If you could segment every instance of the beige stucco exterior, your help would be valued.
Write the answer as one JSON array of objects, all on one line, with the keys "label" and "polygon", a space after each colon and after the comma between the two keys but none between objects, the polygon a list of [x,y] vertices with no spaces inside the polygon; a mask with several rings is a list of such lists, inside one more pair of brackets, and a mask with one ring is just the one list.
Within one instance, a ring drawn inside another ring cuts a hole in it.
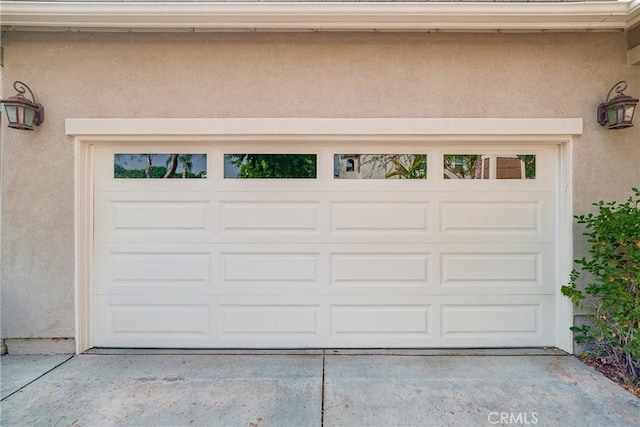
[{"label": "beige stucco exterior", "polygon": [[[590,211],[592,201],[627,198],[632,186],[640,186],[640,125],[621,131],[607,131],[595,122],[595,109],[616,81],[629,80],[628,94],[640,97],[640,67],[627,65],[627,36],[623,33],[456,34],[452,33],[117,33],[7,32],[4,36],[3,94],[12,93],[11,82],[21,79],[33,89],[46,110],[45,123],[33,132],[19,132],[2,127],[2,339],[74,337],[74,140],[65,134],[65,118],[234,118],[269,117],[460,118],[584,118],[584,132],[573,143],[573,212]],[[574,253],[579,257],[587,250],[582,237],[576,231]]]}]

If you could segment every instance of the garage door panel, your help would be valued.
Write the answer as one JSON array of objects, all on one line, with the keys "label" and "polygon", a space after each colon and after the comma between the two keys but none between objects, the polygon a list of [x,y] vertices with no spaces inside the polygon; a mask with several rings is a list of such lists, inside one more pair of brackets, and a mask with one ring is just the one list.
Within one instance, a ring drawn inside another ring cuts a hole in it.
[{"label": "garage door panel", "polygon": [[183,345],[204,345],[213,339],[211,324],[212,313],[211,306],[207,301],[197,297],[174,296],[122,295],[94,295],[93,302],[93,309],[96,320],[92,332],[95,345],[132,346],[140,347],[160,345],[165,342],[179,343]]},{"label": "garage door panel", "polygon": [[434,223],[433,214],[434,205],[431,201],[431,195],[423,189],[408,191],[405,186],[404,191],[387,192],[366,190],[343,192],[333,192],[328,195],[329,210],[327,214],[329,231],[328,239],[335,242],[345,242],[358,243],[367,241],[374,242],[424,242],[432,239]]},{"label": "garage door panel", "polygon": [[198,282],[209,283],[210,253],[176,253],[172,254],[160,253],[135,254],[130,253],[112,253],[113,267],[113,282],[127,281],[138,282],[160,281],[183,282]]},{"label": "garage door panel", "polygon": [[211,227],[210,201],[181,201],[177,202],[159,201],[140,202],[122,201],[112,201],[113,215],[113,231],[136,230],[146,230],[162,231],[169,230],[191,230],[208,231]]},{"label": "garage door panel", "polygon": [[105,192],[96,194],[97,199],[95,208],[96,226],[95,235],[98,242],[108,241],[115,242],[182,242],[186,241],[195,242],[207,242],[213,239],[214,226],[213,221],[213,209],[210,194],[189,192],[173,193],[164,192],[152,194],[141,192],[121,193]]},{"label": "garage door panel", "polygon": [[529,345],[553,345],[554,325],[554,317],[552,300],[555,296],[520,296],[517,300],[507,296],[499,296],[491,298],[485,296],[477,297],[464,305],[460,301],[448,303],[444,300],[441,305],[442,338],[444,342],[453,342],[468,339],[471,345],[482,341],[503,343],[524,342],[529,341]]},{"label": "garage door panel", "polygon": [[170,244],[155,245],[151,244],[121,244],[102,245],[96,247],[96,255],[103,261],[95,265],[94,294],[129,294],[144,293],[152,295],[158,293],[188,294],[209,292],[213,283],[214,265],[214,257],[209,246],[201,244],[184,245]]},{"label": "garage door panel", "polygon": [[376,253],[332,253],[331,257],[332,285],[355,285],[386,284],[390,283],[406,285],[416,285],[425,286],[430,284],[430,266],[431,258],[429,253]]},{"label": "garage door panel", "polygon": [[208,333],[209,306],[205,305],[133,305],[129,304],[123,305],[113,304],[110,313],[112,325],[112,332],[118,334],[160,334],[164,335],[173,334],[192,334],[203,335]]},{"label": "garage door panel", "polygon": [[218,255],[216,263],[217,272],[215,277],[216,283],[215,293],[240,294],[246,295],[256,292],[260,294],[276,294],[280,295],[290,293],[301,294],[318,293],[317,288],[328,281],[329,272],[327,268],[328,262],[327,246],[316,244],[280,243],[243,243],[242,245],[226,243],[215,245],[215,250]]},{"label": "garage door panel", "polygon": [[427,293],[435,293],[434,284],[437,280],[437,271],[434,267],[434,261],[438,258],[437,245],[429,244],[408,244],[390,243],[386,244],[333,244],[327,246],[330,276],[328,284],[325,288],[328,295],[338,295],[342,296],[355,295],[423,295]]},{"label": "garage door panel", "polygon": [[329,297],[316,294],[309,295],[282,292],[278,294],[265,295],[253,294],[233,295],[229,294],[213,296],[211,301],[214,308],[213,327],[216,337],[215,347],[224,347],[251,348],[251,347],[286,348],[313,347],[326,343],[328,319],[328,305]]},{"label": "garage door panel", "polygon": [[456,201],[448,197],[440,201],[440,235],[442,242],[463,240],[467,242],[480,242],[485,241],[498,242],[553,242],[555,237],[554,214],[554,197],[552,193],[513,194],[509,193],[491,194],[478,194],[462,193],[456,195]]},{"label": "garage door panel", "polygon": [[222,266],[222,282],[283,282],[314,283],[318,282],[318,262],[319,254],[299,254],[283,253],[279,254],[269,253],[249,253],[245,254],[237,253],[224,253],[220,254]]},{"label": "garage door panel", "polygon": [[250,334],[278,334],[283,335],[318,334],[318,319],[319,305],[257,305],[253,304],[241,305],[228,305],[224,304],[220,306],[222,320],[221,325],[221,335]]},{"label": "garage door panel", "polygon": [[471,246],[461,247],[449,246],[443,247],[440,257],[440,263],[441,285],[450,292],[460,288],[463,292],[479,293],[483,292],[494,293],[554,293],[554,282],[555,260],[551,251],[550,245],[526,246],[528,247],[508,245],[501,248],[491,247],[475,247]]},{"label": "garage door panel", "polygon": [[530,202],[517,202],[489,200],[491,201],[463,202],[441,202],[441,229],[443,233],[476,231],[483,232],[535,233],[540,233],[540,203],[536,201]]},{"label": "garage door panel", "polygon": [[539,253],[532,253],[528,254],[442,254],[442,283],[446,285],[482,282],[537,283],[539,275]]},{"label": "garage door panel", "polygon": [[430,321],[431,313],[429,305],[396,305],[389,304],[385,305],[332,305],[331,310],[331,337],[353,335],[378,335],[382,336],[389,335],[400,336],[413,335],[427,339],[432,333],[432,326]]},{"label": "garage door panel", "polygon": [[443,325],[443,336],[455,334],[489,334],[500,333],[504,334],[537,333],[539,330],[540,304],[532,305],[485,305],[481,306],[477,305],[472,306],[466,305],[448,305],[442,307]]},{"label": "garage door panel", "polygon": [[[248,232],[264,232],[277,233],[282,231],[315,232],[319,232],[319,201],[313,202],[287,202],[283,201],[275,202],[239,202],[221,201],[220,206],[221,233]],[[260,215],[255,214],[260,211]]]},{"label": "garage door panel", "polygon": [[403,202],[383,203],[379,201],[371,202],[333,202],[331,206],[331,214],[332,222],[331,229],[333,233],[365,232],[374,233],[388,233],[392,234],[403,233],[420,233],[427,234],[429,230],[429,224],[428,203]]}]

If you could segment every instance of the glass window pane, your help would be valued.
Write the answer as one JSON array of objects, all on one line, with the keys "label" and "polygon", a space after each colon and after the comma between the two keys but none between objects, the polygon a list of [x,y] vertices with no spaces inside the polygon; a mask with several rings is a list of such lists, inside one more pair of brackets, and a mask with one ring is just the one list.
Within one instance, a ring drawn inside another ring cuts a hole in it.
[{"label": "glass window pane", "polygon": [[443,159],[444,175],[444,179],[536,179],[536,156],[528,154],[526,155],[517,154],[512,155],[470,154],[445,154]]},{"label": "glass window pane", "polygon": [[444,179],[481,179],[483,174],[483,164],[481,155],[473,154],[445,154],[443,163],[444,169]]},{"label": "glass window pane", "polygon": [[207,178],[207,155],[203,154],[185,153],[181,154],[169,153],[151,153],[147,154],[129,153],[118,153],[114,155],[114,178],[153,179],[173,178],[196,179]]},{"label": "glass window pane", "polygon": [[317,154],[261,154],[242,153],[238,154],[224,154],[224,178],[229,179],[315,179],[317,175]]},{"label": "glass window pane", "polygon": [[427,179],[427,156],[424,154],[334,154],[334,178],[339,179]]},{"label": "glass window pane", "polygon": [[536,156],[531,154],[523,155],[521,154],[516,156],[522,161],[524,170],[524,179],[536,179]]}]

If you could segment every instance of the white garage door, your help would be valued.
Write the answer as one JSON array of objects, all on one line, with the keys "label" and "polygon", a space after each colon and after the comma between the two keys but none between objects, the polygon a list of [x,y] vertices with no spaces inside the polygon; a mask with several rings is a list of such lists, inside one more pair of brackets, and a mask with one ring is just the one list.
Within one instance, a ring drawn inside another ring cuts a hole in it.
[{"label": "white garage door", "polygon": [[[123,144],[95,148],[94,251],[91,318],[93,346],[132,347],[267,348],[290,347],[473,347],[554,345],[557,147],[541,145],[441,144],[305,144]],[[177,167],[171,178],[160,178],[172,170],[173,159]]]}]

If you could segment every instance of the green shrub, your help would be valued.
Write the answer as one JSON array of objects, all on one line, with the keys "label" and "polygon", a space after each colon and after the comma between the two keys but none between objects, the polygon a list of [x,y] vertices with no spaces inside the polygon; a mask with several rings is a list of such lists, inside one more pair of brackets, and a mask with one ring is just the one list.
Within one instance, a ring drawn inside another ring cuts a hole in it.
[{"label": "green shrub", "polygon": [[[618,370],[625,380],[633,384],[640,383],[640,190],[633,188],[634,195],[628,198],[624,203],[601,201],[593,204],[598,208],[598,213],[576,216],[577,222],[586,226],[586,235],[591,245],[589,256],[574,261],[580,267],[572,271],[569,286],[562,286],[562,294],[570,298],[579,308],[584,308],[589,321],[585,326],[572,328],[576,342],[589,345],[588,357],[597,357]],[[578,288],[576,283],[582,276],[587,283],[584,291]]]}]

